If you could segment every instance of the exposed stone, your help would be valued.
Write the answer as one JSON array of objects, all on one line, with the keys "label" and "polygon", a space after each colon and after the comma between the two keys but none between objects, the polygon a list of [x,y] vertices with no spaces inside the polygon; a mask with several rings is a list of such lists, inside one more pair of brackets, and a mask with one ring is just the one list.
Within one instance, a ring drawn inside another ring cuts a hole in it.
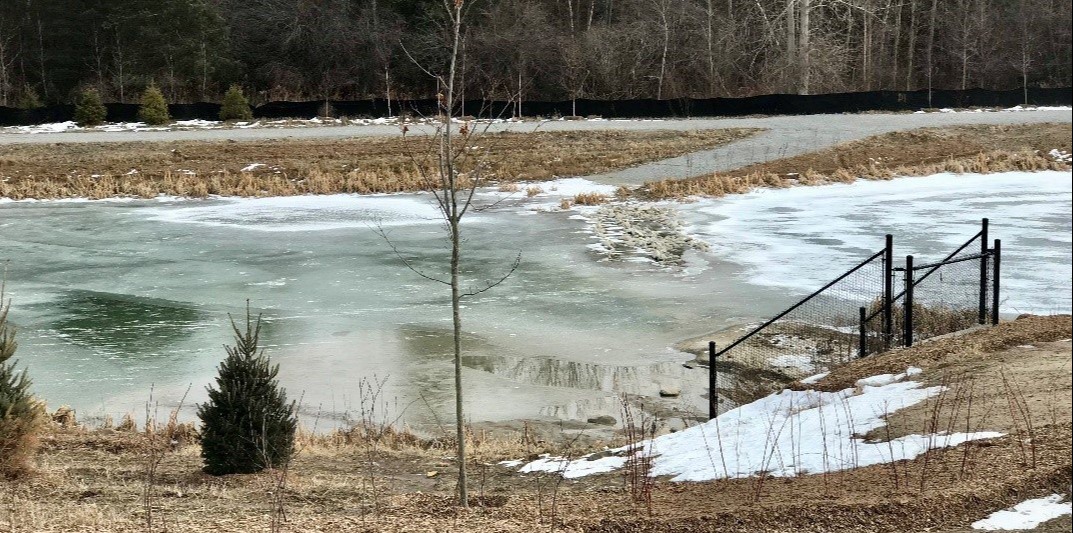
[{"label": "exposed stone", "polygon": [[680,396],[681,392],[681,387],[677,385],[665,385],[660,388],[659,393],[660,397],[676,397]]},{"label": "exposed stone", "polygon": [[611,259],[619,259],[624,255],[631,255],[643,257],[659,264],[667,264],[672,265],[681,263],[683,255],[690,249],[708,250],[707,244],[686,234],[678,217],[677,211],[670,207],[627,203],[606,205],[600,208],[592,217],[594,227],[595,237],[599,243],[599,249]]},{"label": "exposed stone", "polygon": [[608,415],[601,415],[603,416],[598,416],[587,419],[587,422],[591,424],[613,426],[617,424],[617,420],[613,417]]}]

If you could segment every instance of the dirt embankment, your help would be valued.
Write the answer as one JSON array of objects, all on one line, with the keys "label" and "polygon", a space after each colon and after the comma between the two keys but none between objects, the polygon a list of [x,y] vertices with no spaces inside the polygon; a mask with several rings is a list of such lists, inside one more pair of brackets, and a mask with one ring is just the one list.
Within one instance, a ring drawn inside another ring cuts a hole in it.
[{"label": "dirt embankment", "polygon": [[682,179],[672,179],[649,182],[636,191],[637,196],[649,199],[674,198],[698,195],[718,196],[743,193],[759,187],[777,188],[801,185],[819,185],[827,183],[848,182],[858,179],[889,179],[896,176],[915,176],[946,172],[964,172],[985,173],[1020,170],[1025,171],[1070,169],[1069,159],[1049,154],[1054,149],[1068,155],[1071,151],[1071,124],[1048,123],[1004,126],[956,126],[920,129],[883,134],[841,144],[819,151],[747,166],[731,171]]},{"label": "dirt embankment", "polygon": [[[524,474],[497,464],[498,460],[523,458],[544,451],[577,457],[599,446],[564,434],[561,440],[525,430],[492,438],[477,431],[471,435],[473,509],[465,511],[451,505],[453,486],[451,443],[392,433],[373,441],[357,433],[302,438],[303,446],[280,491],[280,472],[215,478],[201,473],[197,442],[169,445],[150,484],[146,484],[149,437],[141,432],[52,428],[39,457],[37,474],[17,481],[0,481],[0,529],[19,531],[146,531],[147,509],[153,509],[154,530],[197,531],[268,530],[277,503],[287,511],[283,530],[389,532],[403,531],[516,532],[539,530],[574,532],[790,532],[967,532],[971,522],[1027,499],[1070,490],[1073,427],[1070,422],[1070,316],[1027,318],[932,341],[846,364],[817,385],[830,390],[855,386],[855,380],[875,374],[900,372],[912,364],[924,370],[916,379],[948,386],[944,397],[891,415],[891,432],[868,436],[882,441],[906,432],[945,430],[1001,430],[1006,436],[931,451],[913,460],[795,478],[750,478],[698,483],[655,482],[649,498],[631,499],[628,480],[620,472],[565,481],[554,474]],[[1047,523],[1040,531],[1068,531],[1068,518]]]},{"label": "dirt embankment", "polygon": [[[210,195],[250,196],[345,193],[388,193],[426,190],[435,185],[435,145],[432,137],[399,135],[392,137],[365,137],[356,139],[154,142],[37,144],[0,146],[0,198],[103,198],[117,196],[153,197],[162,194],[195,197]],[[674,131],[623,131],[492,133],[463,138],[456,148],[465,154],[457,160],[465,180],[480,162],[483,179],[501,183],[601,173],[711,148],[755,134],[757,129],[740,128],[686,132]]]}]

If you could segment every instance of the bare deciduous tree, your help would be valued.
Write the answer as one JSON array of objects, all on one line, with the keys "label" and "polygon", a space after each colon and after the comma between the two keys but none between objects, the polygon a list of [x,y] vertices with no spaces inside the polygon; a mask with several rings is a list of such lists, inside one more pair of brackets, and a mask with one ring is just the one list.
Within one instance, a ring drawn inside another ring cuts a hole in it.
[{"label": "bare deciduous tree", "polygon": [[470,288],[463,287],[462,268],[463,218],[474,206],[475,190],[484,183],[488,148],[478,149],[473,142],[488,132],[490,121],[481,129],[467,123],[456,127],[454,115],[461,103],[459,88],[464,84],[460,71],[461,50],[465,36],[464,23],[471,0],[442,0],[446,18],[446,73],[437,73],[421,64],[407,52],[427,75],[435,79],[442,92],[438,94],[439,112],[429,139],[428,158],[413,155],[413,163],[429,186],[446,226],[450,248],[448,278],[443,279],[417,268],[402,255],[381,228],[380,233],[407,267],[423,278],[449,287],[452,318],[453,352],[453,381],[455,396],[455,428],[458,504],[463,507],[469,506],[462,366],[462,302],[464,298],[476,296],[501,284],[514,273],[520,262],[520,253],[501,278]]}]

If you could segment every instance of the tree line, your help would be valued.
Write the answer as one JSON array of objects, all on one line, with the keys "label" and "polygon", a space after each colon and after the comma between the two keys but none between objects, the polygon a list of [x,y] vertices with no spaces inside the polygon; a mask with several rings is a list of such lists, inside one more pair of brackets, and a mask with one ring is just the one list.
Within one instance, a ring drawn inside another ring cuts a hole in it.
[{"label": "tree line", "polygon": [[[1071,8],[1068,0],[483,0],[466,4],[467,23],[459,51],[460,95],[472,99],[538,100],[731,97],[777,93],[809,94],[878,90],[1053,87],[1071,86]],[[156,85],[171,102],[218,101],[228,86],[240,83],[255,103],[274,100],[416,99],[433,97],[443,91],[424,69],[446,68],[451,24],[434,0],[16,0],[0,2],[0,105],[25,107],[74,101],[81,90],[92,87],[108,101],[135,102],[147,86]]]}]

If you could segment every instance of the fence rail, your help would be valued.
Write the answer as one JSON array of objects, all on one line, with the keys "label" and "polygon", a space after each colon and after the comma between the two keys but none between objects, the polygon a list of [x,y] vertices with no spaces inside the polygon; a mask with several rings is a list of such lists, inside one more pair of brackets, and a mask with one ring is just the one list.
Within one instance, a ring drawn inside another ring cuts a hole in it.
[{"label": "fence rail", "polygon": [[[884,247],[782,312],[754,328],[720,350],[713,341],[709,343],[709,418],[718,415],[717,362],[774,371],[791,380],[838,366],[850,360],[895,348],[912,346],[914,342],[988,323],[997,324],[1000,288],[1001,241],[996,239],[992,247],[988,247],[989,222],[986,218],[981,221],[981,230],[939,261],[925,264],[915,264],[913,255],[906,256],[904,268],[893,266],[893,235],[886,235]],[[901,281],[900,291],[895,294],[895,285]]]}]

